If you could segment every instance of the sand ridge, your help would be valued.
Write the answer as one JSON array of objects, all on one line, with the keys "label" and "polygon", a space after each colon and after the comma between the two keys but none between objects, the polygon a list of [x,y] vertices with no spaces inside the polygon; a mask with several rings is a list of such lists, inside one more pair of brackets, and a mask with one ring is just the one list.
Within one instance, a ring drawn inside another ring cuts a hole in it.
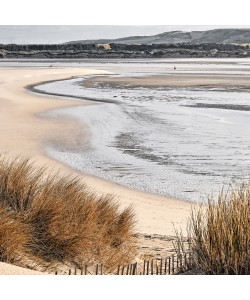
[{"label": "sand ridge", "polygon": [[120,77],[112,76],[92,77],[84,81],[84,86],[88,87],[92,87],[95,83],[102,84],[109,84],[114,87],[118,86],[120,87],[129,85],[131,89],[132,88],[144,87],[153,88],[161,87],[172,88],[197,88],[208,89],[212,88],[249,91],[250,89],[250,75],[234,75],[202,74],[195,74],[171,73],[173,74],[161,75],[142,76],[140,77],[135,76],[133,77]]}]

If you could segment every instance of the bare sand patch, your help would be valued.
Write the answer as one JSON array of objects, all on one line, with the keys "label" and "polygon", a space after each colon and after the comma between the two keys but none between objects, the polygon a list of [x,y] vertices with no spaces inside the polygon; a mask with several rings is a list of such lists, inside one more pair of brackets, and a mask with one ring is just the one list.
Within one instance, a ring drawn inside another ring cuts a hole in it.
[{"label": "bare sand patch", "polygon": [[1,262],[0,263],[0,275],[47,275],[47,273],[28,269],[13,265]]}]

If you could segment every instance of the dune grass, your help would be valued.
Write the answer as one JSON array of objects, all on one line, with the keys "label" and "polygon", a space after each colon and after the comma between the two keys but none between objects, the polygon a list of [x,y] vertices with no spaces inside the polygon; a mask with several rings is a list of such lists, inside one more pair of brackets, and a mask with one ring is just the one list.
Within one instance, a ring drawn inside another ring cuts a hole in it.
[{"label": "dune grass", "polygon": [[[233,274],[237,275],[246,274],[250,274],[250,184],[244,184],[240,186],[230,186],[226,192],[222,191],[216,200],[210,199],[207,206],[201,206],[197,209],[193,209],[191,215],[189,222],[188,229],[189,250],[193,253],[194,262],[191,268],[199,269],[203,274]],[[183,251],[183,242],[179,236],[179,252]]]},{"label": "dune grass", "polygon": [[131,207],[121,211],[115,200],[110,196],[99,197],[87,190],[83,182],[78,178],[49,173],[48,169],[43,168],[39,169],[35,168],[30,160],[21,158],[11,159],[5,156],[0,156],[0,261],[15,263],[21,266],[27,266],[53,270],[61,266],[66,266],[80,268],[85,264],[89,266],[101,262],[106,269],[111,271],[119,264],[129,263],[136,256],[136,247],[133,235],[134,219],[134,214]]}]

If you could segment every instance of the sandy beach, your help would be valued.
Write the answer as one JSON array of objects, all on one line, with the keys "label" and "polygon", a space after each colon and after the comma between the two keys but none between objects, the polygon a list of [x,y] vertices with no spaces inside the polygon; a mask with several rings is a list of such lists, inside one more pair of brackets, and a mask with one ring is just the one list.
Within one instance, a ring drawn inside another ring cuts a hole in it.
[{"label": "sandy beach", "polygon": [[[45,165],[54,170],[69,174],[81,176],[84,180],[89,190],[99,194],[112,194],[122,207],[133,205],[137,220],[136,227],[136,232],[145,247],[143,251],[154,252],[155,247],[159,248],[159,253],[172,252],[172,238],[175,234],[174,227],[186,231],[186,222],[190,214],[192,203],[137,191],[112,182],[88,175],[80,173],[61,163],[56,161],[45,155],[44,146],[51,142],[60,144],[61,147],[74,149],[85,146],[91,138],[91,129],[75,120],[68,118],[46,116],[46,112],[58,108],[75,106],[98,105],[98,103],[62,97],[50,96],[31,92],[27,87],[42,82],[58,80],[79,76],[90,75],[104,75],[105,71],[76,68],[1,68],[0,73],[0,123],[2,130],[0,137],[0,153],[7,153],[11,155],[21,155],[31,158],[37,166]],[[182,87],[189,86],[223,87],[249,89],[249,77],[236,77],[230,76],[217,78],[210,76],[168,75],[170,76],[150,76],[143,78],[116,78],[102,77],[102,82],[107,82],[115,85],[130,84],[134,86],[171,86]],[[92,78],[84,82],[90,85],[96,83],[96,78]],[[13,274],[17,273],[13,269]]]},{"label": "sandy beach", "polygon": [[114,183],[109,182],[105,180],[79,173],[62,164],[51,159],[44,154],[43,149],[44,144],[52,140],[62,144],[65,147],[84,147],[83,141],[87,143],[88,139],[91,138],[89,129],[79,125],[75,120],[57,118],[55,119],[47,119],[38,115],[49,110],[61,107],[80,105],[98,105],[93,102],[87,101],[79,101],[45,96],[29,92],[25,87],[37,83],[50,80],[57,80],[82,75],[101,74],[105,72],[95,70],[90,71],[75,69],[51,69],[20,68],[16,69],[4,69],[0,70],[0,87],[1,95],[0,99],[1,111],[1,115],[0,122],[3,129],[0,139],[0,153],[6,152],[15,155],[24,155],[32,158],[36,164],[42,165],[46,164],[51,168],[62,170],[64,172],[72,172],[84,177],[86,183],[90,189],[98,193],[111,194],[117,197],[122,206],[133,205],[137,216],[137,231],[140,233],[170,235],[174,235],[173,221],[177,226],[185,224],[190,208],[190,203],[135,191]]},{"label": "sandy beach", "polygon": [[[169,199],[155,195],[136,191],[108,181],[84,174],[81,174],[58,162],[53,160],[45,155],[43,146],[51,141],[59,143],[65,147],[84,147],[84,143],[87,143],[91,136],[90,130],[72,119],[60,118],[50,118],[44,117],[42,113],[46,112],[53,109],[63,107],[91,105],[99,105],[89,101],[80,101],[58,97],[50,97],[46,95],[36,94],[26,89],[27,86],[46,81],[64,79],[70,77],[105,73],[97,70],[68,69],[44,68],[4,68],[0,70],[0,124],[2,131],[0,138],[0,153],[7,153],[10,155],[21,155],[31,158],[37,166],[41,166],[45,165],[54,170],[59,170],[63,173],[78,175],[82,177],[90,190],[100,194],[112,194],[119,202],[122,207],[133,205],[135,212],[137,221],[136,226],[136,232],[140,235],[144,235],[156,237],[155,235],[168,236],[174,236],[174,223],[176,228],[182,228],[185,232],[186,222],[189,215],[191,204],[186,202],[175,199]],[[157,237],[153,244],[157,242]]]}]

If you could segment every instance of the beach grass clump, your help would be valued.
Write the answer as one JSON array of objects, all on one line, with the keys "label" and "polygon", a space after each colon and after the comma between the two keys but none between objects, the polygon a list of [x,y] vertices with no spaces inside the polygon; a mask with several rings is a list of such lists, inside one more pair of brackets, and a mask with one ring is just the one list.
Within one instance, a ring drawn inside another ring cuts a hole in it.
[{"label": "beach grass clump", "polygon": [[190,219],[188,230],[190,249],[193,254],[194,263],[192,267],[199,269],[206,274],[250,274],[250,184],[244,184],[240,186],[230,186],[226,192],[221,192],[216,201],[210,199],[207,206],[201,206],[197,209],[193,209]]},{"label": "beach grass clump", "polygon": [[3,261],[15,264],[17,264],[23,260],[23,258],[27,256],[26,250],[29,243],[30,242],[29,237],[29,229],[27,225],[20,222],[14,219],[11,213],[6,212],[6,208],[0,207],[0,261]]},{"label": "beach grass clump", "polygon": [[23,158],[11,159],[5,156],[0,156],[0,260],[7,262],[16,262],[20,265],[24,265],[29,261],[31,265],[53,270],[60,266],[66,266],[80,268],[86,265],[90,266],[100,262],[108,270],[112,271],[119,264],[129,263],[136,255],[135,239],[133,230],[134,224],[134,214],[131,207],[121,210],[112,196],[98,196],[88,191],[83,182],[78,178],[56,174],[50,174],[46,168],[36,169],[31,161]]}]

